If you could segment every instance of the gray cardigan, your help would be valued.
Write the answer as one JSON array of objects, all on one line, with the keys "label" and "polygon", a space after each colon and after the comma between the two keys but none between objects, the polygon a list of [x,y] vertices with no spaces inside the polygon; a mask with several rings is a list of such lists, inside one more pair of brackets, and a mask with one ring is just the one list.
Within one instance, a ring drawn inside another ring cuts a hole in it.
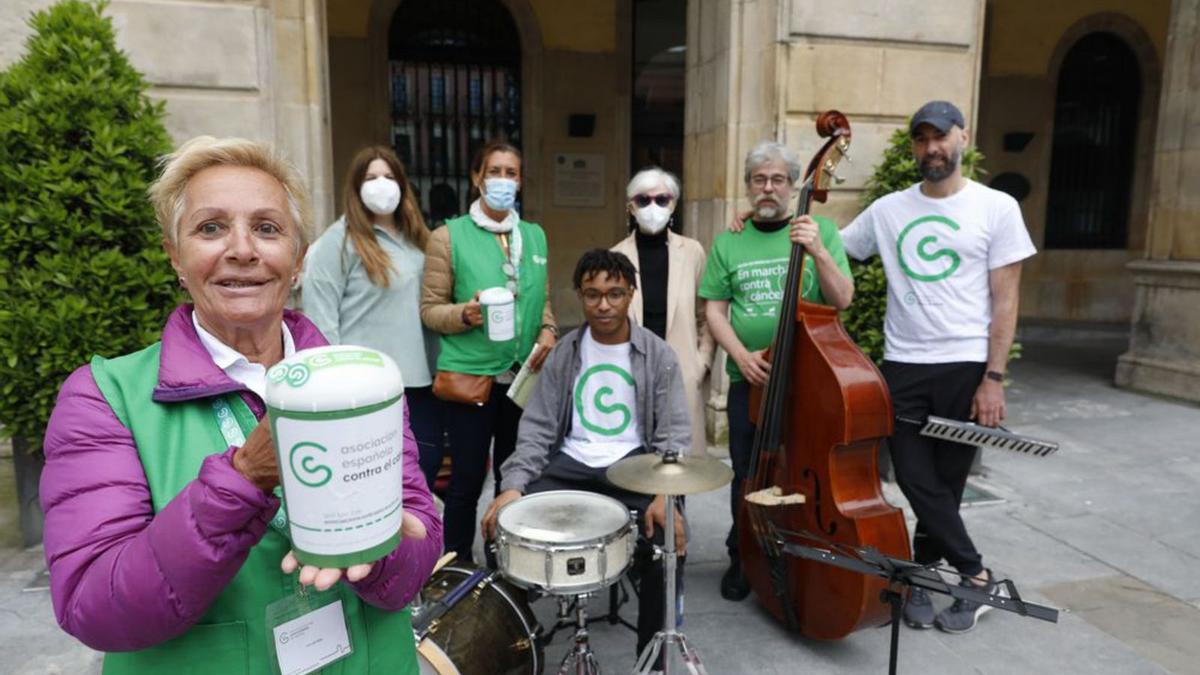
[{"label": "gray cardigan", "polygon": [[[554,455],[560,452],[573,420],[572,387],[581,368],[580,346],[583,327],[570,332],[559,341],[545,362],[520,421],[515,451],[501,467],[501,491],[512,489],[524,492],[527,485],[537,478]],[[658,451],[670,447],[684,454],[691,454],[691,429],[686,395],[675,352],[665,341],[631,321],[630,356],[637,397],[637,411],[644,447]]]}]

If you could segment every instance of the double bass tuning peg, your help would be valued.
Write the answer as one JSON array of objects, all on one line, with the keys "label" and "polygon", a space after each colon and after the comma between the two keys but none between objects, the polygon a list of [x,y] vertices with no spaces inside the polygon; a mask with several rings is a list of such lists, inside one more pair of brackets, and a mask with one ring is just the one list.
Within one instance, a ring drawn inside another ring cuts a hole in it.
[{"label": "double bass tuning peg", "polygon": [[827,175],[831,177],[835,184],[839,185],[845,182],[845,178],[837,174],[835,170],[835,166],[833,162],[829,160],[827,160],[822,168],[823,172]]}]

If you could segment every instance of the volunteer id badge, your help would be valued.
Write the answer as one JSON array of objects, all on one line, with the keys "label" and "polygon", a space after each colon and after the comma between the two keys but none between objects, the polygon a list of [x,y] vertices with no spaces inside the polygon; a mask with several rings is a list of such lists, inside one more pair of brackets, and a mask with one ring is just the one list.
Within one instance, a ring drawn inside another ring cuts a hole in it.
[{"label": "volunteer id badge", "polygon": [[305,675],[350,655],[352,649],[341,599],[335,590],[320,592],[303,588],[295,594],[267,606],[267,624],[272,630],[271,654],[276,673],[283,675]]}]

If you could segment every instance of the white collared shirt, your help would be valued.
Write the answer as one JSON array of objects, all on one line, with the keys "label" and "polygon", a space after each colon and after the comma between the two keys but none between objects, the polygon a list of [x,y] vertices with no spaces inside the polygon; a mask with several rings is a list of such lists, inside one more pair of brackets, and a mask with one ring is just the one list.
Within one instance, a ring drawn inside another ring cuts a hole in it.
[{"label": "white collared shirt", "polygon": [[[225,344],[202,327],[199,323],[194,310],[191,319],[202,344],[214,362],[229,377],[256,394],[261,398],[265,398],[266,366],[248,361],[247,357]],[[287,326],[284,322],[282,327],[284,359],[296,351],[293,338]]]}]

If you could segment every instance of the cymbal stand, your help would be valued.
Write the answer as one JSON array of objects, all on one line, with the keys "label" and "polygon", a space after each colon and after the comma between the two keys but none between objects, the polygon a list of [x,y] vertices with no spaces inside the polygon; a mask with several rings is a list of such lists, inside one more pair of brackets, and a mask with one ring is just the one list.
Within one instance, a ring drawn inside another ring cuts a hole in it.
[{"label": "cymbal stand", "polygon": [[[675,496],[666,494],[664,546],[666,585],[666,606],[664,630],[658,632],[642,652],[634,669],[635,675],[648,675],[656,669],[659,656],[662,655],[662,674],[667,675],[671,674],[671,651],[676,648],[682,659],[686,672],[692,675],[708,675],[696,651],[688,642],[684,634],[676,629],[676,576],[677,554],[675,550]],[[664,452],[663,462],[676,461],[677,454],[673,451]]]}]

